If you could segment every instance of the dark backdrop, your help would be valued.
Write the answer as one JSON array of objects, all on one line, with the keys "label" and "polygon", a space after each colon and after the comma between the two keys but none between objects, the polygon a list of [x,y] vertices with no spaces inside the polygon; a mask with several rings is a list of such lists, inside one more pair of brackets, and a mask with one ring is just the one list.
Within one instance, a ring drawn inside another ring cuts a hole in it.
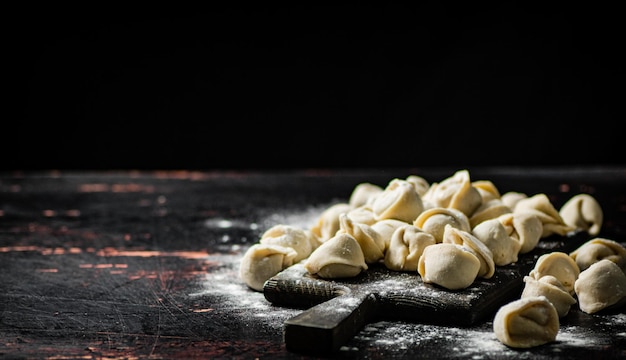
[{"label": "dark backdrop", "polygon": [[3,169],[226,169],[261,168],[519,165],[570,165],[623,164],[622,148],[623,90],[623,24],[616,9],[565,2],[496,2],[470,6],[468,2],[419,2],[410,6],[391,3],[294,6],[262,5],[216,5],[200,8],[164,5],[160,8],[99,5],[55,6],[19,9],[8,15],[14,21],[7,40],[11,48],[4,56],[15,60],[19,112],[18,122],[4,118]]}]

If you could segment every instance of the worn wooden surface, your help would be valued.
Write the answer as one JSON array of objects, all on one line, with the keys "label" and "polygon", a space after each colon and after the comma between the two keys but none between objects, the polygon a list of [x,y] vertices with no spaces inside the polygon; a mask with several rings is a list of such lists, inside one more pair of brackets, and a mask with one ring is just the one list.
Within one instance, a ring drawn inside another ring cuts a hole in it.
[{"label": "worn wooden surface", "polygon": [[[287,350],[283,340],[284,323],[305,309],[273,305],[259,292],[251,291],[238,279],[238,263],[243,253],[268,227],[280,223],[308,226],[321,211],[333,203],[346,200],[355,185],[365,181],[384,185],[393,178],[416,174],[437,182],[458,169],[412,169],[370,170],[305,170],[277,173],[241,172],[132,171],[0,173],[0,356],[6,358],[268,358],[303,358],[308,356]],[[626,355],[626,309],[588,316],[575,308],[562,320],[557,342],[533,349],[513,350],[499,343],[492,332],[490,318],[470,326],[442,326],[398,319],[381,319],[366,325],[334,355],[345,358],[492,358],[606,358]],[[487,168],[469,169],[473,180],[491,179],[502,192],[546,193],[557,206],[578,192],[590,193],[600,201],[606,214],[602,236],[626,242],[626,168]]]}]

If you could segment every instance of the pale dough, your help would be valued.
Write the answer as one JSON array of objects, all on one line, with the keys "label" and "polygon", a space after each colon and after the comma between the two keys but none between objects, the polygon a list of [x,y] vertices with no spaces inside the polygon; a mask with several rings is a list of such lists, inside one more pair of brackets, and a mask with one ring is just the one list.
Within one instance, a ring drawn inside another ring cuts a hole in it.
[{"label": "pale dough", "polygon": [[239,273],[241,279],[252,289],[258,291],[262,291],[264,284],[268,279],[277,274],[284,269],[294,264],[294,260],[297,256],[296,251],[291,248],[278,245],[256,243],[249,248],[241,259]]},{"label": "pale dough", "polygon": [[531,213],[519,212],[500,215],[497,219],[501,222],[511,237],[516,239],[520,244],[519,254],[524,254],[533,250],[541,239],[543,231],[543,224],[537,216]]},{"label": "pale dough", "polygon": [[495,315],[493,322],[493,330],[495,335],[499,341],[508,346],[514,348],[530,348],[546,344],[555,341],[559,330],[560,324],[559,317],[557,311],[551,302],[544,296],[531,296],[515,300],[499,308]]},{"label": "pale dough", "polygon": [[304,267],[308,273],[324,278],[340,278],[353,277],[368,269],[363,252],[357,240],[351,235],[344,233],[340,233],[322,243],[304,262]]},{"label": "pale dough", "polygon": [[580,272],[579,268],[575,261],[567,254],[563,252],[552,252],[541,255],[537,260],[534,267],[529,274],[531,276],[535,279],[540,279],[544,276],[551,275],[558,279],[563,286],[570,294],[574,294],[574,283],[578,277]]},{"label": "pale dough", "polygon": [[626,303],[626,274],[620,269],[618,265],[609,260],[603,259],[593,264],[581,272],[574,286],[576,294],[578,298],[580,309],[586,313],[592,314],[607,308],[620,306]]},{"label": "pale dough", "polygon": [[564,236],[576,229],[572,226],[566,224],[559,213],[549,199],[546,194],[541,193],[527,198],[520,199],[516,204],[513,211],[514,213],[527,212],[536,215],[542,223],[542,239],[555,234],[560,236]]},{"label": "pale dough", "polygon": [[439,243],[425,247],[418,263],[418,271],[424,283],[429,283],[436,284],[450,290],[456,290],[465,288],[469,286],[473,283],[477,276],[481,266],[479,259],[468,249],[460,245],[449,243]]},{"label": "pale dough", "polygon": [[420,176],[416,175],[409,175],[405,180],[414,185],[417,192],[422,198],[424,195],[428,190],[430,186],[430,185],[427,181],[427,180]]},{"label": "pale dough", "polygon": [[473,229],[471,233],[488,247],[492,254],[494,262],[496,266],[504,266],[512,263],[517,262],[520,244],[516,239],[508,235],[507,230],[498,219],[491,219],[482,222],[475,227]]},{"label": "pale dough", "polygon": [[309,234],[303,229],[288,225],[275,225],[263,233],[259,241],[262,244],[266,244],[279,245],[291,248],[296,251],[297,255],[293,260],[294,263],[298,262],[308,257],[315,247],[317,242],[312,240]]},{"label": "pale dough", "polygon": [[350,235],[356,239],[360,246],[364,256],[365,262],[369,264],[375,263],[384,258],[385,242],[381,235],[368,225],[353,221],[347,214],[344,213],[339,216],[340,224],[340,228],[337,233],[338,234],[346,233]]},{"label": "pale dough", "polygon": [[384,259],[384,263],[387,268],[398,271],[417,271],[419,259],[426,247],[435,244],[436,240],[431,234],[427,233],[412,225],[408,224],[397,228],[392,235],[390,245],[386,252]]},{"label": "pale dough", "polygon": [[423,210],[424,206],[421,198],[413,184],[405,180],[397,179],[392,179],[382,193],[378,194],[372,204],[372,208],[377,220],[390,219],[394,219],[407,222],[413,222]]},{"label": "pale dough", "polygon": [[444,230],[443,243],[449,243],[461,245],[476,256],[480,264],[478,275],[476,276],[487,279],[491,278],[495,272],[495,264],[493,259],[493,255],[490,249],[472,234],[469,232],[457,229],[450,225],[446,225]]},{"label": "pale dough", "polygon": [[468,170],[459,170],[449,177],[438,183],[432,183],[427,192],[423,196],[424,200],[436,207],[451,208],[456,209],[462,212],[468,217],[482,204],[482,197],[479,191],[472,185]]},{"label": "pale dough", "polygon": [[501,199],[491,199],[482,203],[480,207],[476,209],[476,210],[469,219],[471,228],[473,228],[482,222],[488,220],[496,218],[501,215],[505,214],[512,213],[511,209],[503,203]]},{"label": "pale dough", "polygon": [[367,182],[363,182],[356,185],[351,194],[348,203],[352,208],[356,208],[365,205],[371,205],[376,196],[382,192],[383,188],[375,184]]},{"label": "pale dough", "polygon": [[333,237],[340,228],[339,219],[339,215],[342,213],[346,213],[353,209],[349,203],[337,203],[325,209],[311,229],[312,233],[314,234],[323,242]]},{"label": "pale dough", "polygon": [[385,252],[389,248],[392,236],[396,229],[405,225],[409,225],[409,223],[402,221],[394,219],[387,219],[378,221],[371,225],[372,228],[380,234],[385,243]]},{"label": "pale dough", "polygon": [[523,298],[543,295],[554,305],[560,318],[566,316],[569,312],[572,305],[576,304],[576,299],[567,291],[556,277],[550,275],[546,275],[537,280],[531,276],[526,276],[523,278],[524,286],[522,293],[520,297]]},{"label": "pale dough", "polygon": [[579,194],[572,197],[560,208],[559,213],[566,224],[578,230],[586,231],[590,235],[595,236],[599,234],[603,223],[603,211],[597,200],[592,196],[588,194]]},{"label": "pale dough", "polygon": [[626,248],[616,241],[604,238],[594,238],[586,242],[569,254],[579,267],[581,271],[587,269],[589,266],[598,261],[604,259],[610,260],[614,262],[624,271],[626,271]]},{"label": "pale dough", "polygon": [[433,235],[438,243],[442,242],[445,228],[446,225],[450,225],[455,228],[465,231],[470,231],[471,229],[468,217],[461,211],[455,209],[440,207],[435,207],[424,211],[417,217],[413,223],[413,225]]}]

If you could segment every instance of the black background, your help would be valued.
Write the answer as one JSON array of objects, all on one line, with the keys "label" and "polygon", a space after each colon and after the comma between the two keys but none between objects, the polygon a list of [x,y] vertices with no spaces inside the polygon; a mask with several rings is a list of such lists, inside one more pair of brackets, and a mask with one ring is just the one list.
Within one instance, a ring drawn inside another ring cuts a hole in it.
[{"label": "black background", "polygon": [[277,5],[213,5],[200,8],[165,5],[159,8],[99,5],[17,9],[7,15],[11,19],[5,56],[16,62],[6,69],[18,75],[18,120],[4,117],[3,169],[214,169],[273,168],[516,165],[578,165],[623,164],[621,123],[623,116],[623,27],[617,9],[566,2],[458,2],[418,2],[412,6],[397,3],[281,6]]}]

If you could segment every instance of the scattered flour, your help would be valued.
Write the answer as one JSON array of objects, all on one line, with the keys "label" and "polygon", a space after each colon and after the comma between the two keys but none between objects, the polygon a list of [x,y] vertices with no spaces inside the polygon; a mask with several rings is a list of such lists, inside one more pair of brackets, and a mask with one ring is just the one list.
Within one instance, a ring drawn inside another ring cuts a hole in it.
[{"label": "scattered flour", "polygon": [[240,317],[243,324],[252,317],[262,319],[265,324],[275,328],[277,333],[281,333],[284,321],[298,314],[301,310],[279,307],[274,305],[265,298],[263,293],[249,289],[247,285],[239,279],[238,275],[241,255],[220,255],[214,259],[222,263],[222,267],[218,270],[207,273],[200,285],[201,289],[194,293],[189,294],[190,298],[199,300],[208,299],[213,302],[210,305],[212,311],[217,311]]},{"label": "scattered flour", "polygon": [[296,212],[280,212],[276,211],[260,221],[260,227],[264,229],[268,229],[273,226],[279,224],[286,224],[304,229],[311,229],[319,217],[323,212],[325,210],[333,204],[324,204],[326,205],[310,206],[303,210]]}]

